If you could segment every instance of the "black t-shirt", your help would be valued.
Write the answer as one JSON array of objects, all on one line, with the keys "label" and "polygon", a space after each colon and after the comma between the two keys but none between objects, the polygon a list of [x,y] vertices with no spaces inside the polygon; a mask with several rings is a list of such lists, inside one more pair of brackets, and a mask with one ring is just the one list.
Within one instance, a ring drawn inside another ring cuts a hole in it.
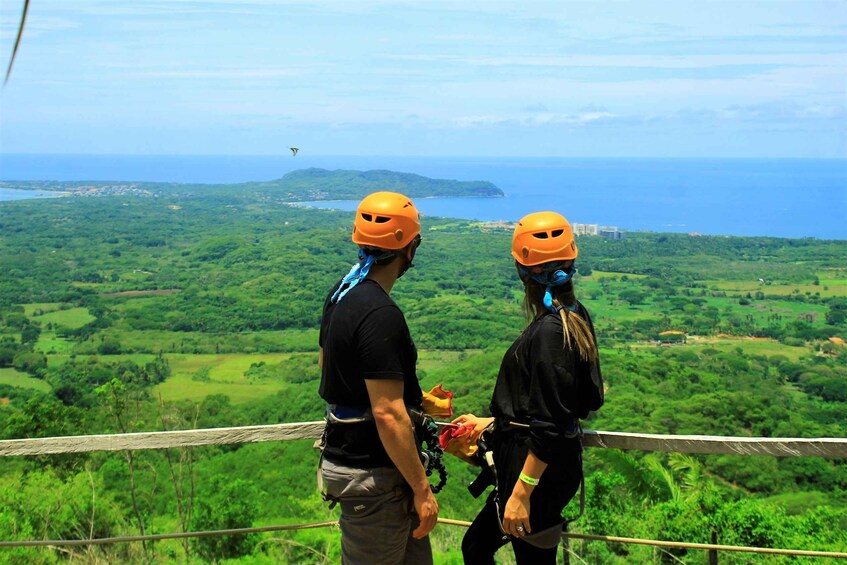
[{"label": "black t-shirt", "polygon": [[[320,344],[323,349],[323,366],[319,393],[327,403],[366,410],[370,405],[365,379],[383,379],[402,380],[404,384],[403,402],[409,407],[420,407],[422,394],[415,370],[417,353],[402,312],[378,283],[370,279],[365,279],[348,292],[342,300],[333,305],[329,300],[338,285],[330,293],[325,301],[320,333]],[[324,456],[336,463],[365,468],[393,465],[382,445],[373,420],[365,423],[332,425],[328,427]]]},{"label": "black t-shirt", "polygon": [[[518,434],[524,437],[530,450],[543,461],[550,463],[573,449],[575,443],[566,437],[567,432],[572,430],[576,418],[585,418],[591,410],[596,410],[603,403],[603,384],[599,363],[589,363],[582,360],[576,351],[564,345],[562,322],[558,314],[545,314],[533,322],[507,351],[502,361],[490,406],[491,414],[499,422],[512,421],[530,425],[529,432]],[[588,312],[579,303],[578,312],[594,331]]]}]

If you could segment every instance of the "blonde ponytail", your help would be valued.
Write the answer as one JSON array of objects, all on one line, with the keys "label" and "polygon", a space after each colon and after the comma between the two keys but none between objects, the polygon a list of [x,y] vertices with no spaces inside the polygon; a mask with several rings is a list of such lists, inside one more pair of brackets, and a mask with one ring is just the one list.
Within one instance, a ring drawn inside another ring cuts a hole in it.
[{"label": "blonde ponytail", "polygon": [[562,322],[563,330],[563,347],[568,347],[572,345],[576,350],[583,361],[593,363],[597,358],[597,348],[594,336],[587,322],[578,314],[561,305],[557,298],[552,301],[557,309]]}]

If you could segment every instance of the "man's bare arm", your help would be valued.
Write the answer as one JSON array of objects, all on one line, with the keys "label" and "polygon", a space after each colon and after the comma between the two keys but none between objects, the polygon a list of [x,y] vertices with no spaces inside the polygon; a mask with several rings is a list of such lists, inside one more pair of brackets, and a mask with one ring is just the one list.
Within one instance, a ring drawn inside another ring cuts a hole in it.
[{"label": "man's bare arm", "polygon": [[413,491],[415,508],[421,523],[412,535],[418,539],[424,537],[434,528],[437,518],[438,506],[423,467],[415,440],[413,426],[403,401],[403,381],[389,380],[365,379],[374,419],[380,439],[387,453]]}]

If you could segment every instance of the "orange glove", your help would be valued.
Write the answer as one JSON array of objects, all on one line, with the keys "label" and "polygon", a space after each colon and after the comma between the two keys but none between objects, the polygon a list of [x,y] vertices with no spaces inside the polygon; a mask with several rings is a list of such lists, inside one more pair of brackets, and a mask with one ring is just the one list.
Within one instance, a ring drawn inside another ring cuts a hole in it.
[{"label": "orange glove", "polygon": [[473,465],[479,465],[473,457],[478,449],[477,444],[469,444],[461,438],[474,429],[473,424],[459,425],[451,424],[443,427],[439,437],[439,444],[444,451],[453,455]]},{"label": "orange glove", "polygon": [[423,398],[422,405],[425,412],[434,418],[443,417],[451,417],[453,413],[452,401],[453,393],[443,389],[440,383],[427,392],[423,391]]}]

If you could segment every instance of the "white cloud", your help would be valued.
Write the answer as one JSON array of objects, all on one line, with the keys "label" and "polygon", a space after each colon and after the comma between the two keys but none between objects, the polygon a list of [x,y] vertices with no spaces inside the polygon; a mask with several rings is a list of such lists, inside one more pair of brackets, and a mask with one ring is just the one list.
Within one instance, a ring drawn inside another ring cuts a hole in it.
[{"label": "white cloud", "polygon": [[693,69],[737,65],[837,67],[842,70],[847,62],[847,55],[841,53],[837,54],[736,54],[714,55],[602,55],[548,56],[472,56],[450,55],[404,55],[384,54],[384,58],[413,62],[456,63],[479,67],[508,67],[595,68],[640,68]]},{"label": "white cloud", "polygon": [[127,72],[124,76],[146,79],[168,79],[172,78],[181,79],[264,79],[296,76],[300,72],[290,69],[279,69],[265,68],[249,69],[245,68],[231,69],[195,69],[150,70],[137,72],[131,71]]},{"label": "white cloud", "polygon": [[540,113],[529,116],[505,115],[491,115],[463,116],[455,120],[456,127],[465,128],[513,126],[524,127],[536,127],[561,124],[565,125],[582,126],[601,122],[606,123],[619,117],[609,112],[592,111],[572,114]]}]

